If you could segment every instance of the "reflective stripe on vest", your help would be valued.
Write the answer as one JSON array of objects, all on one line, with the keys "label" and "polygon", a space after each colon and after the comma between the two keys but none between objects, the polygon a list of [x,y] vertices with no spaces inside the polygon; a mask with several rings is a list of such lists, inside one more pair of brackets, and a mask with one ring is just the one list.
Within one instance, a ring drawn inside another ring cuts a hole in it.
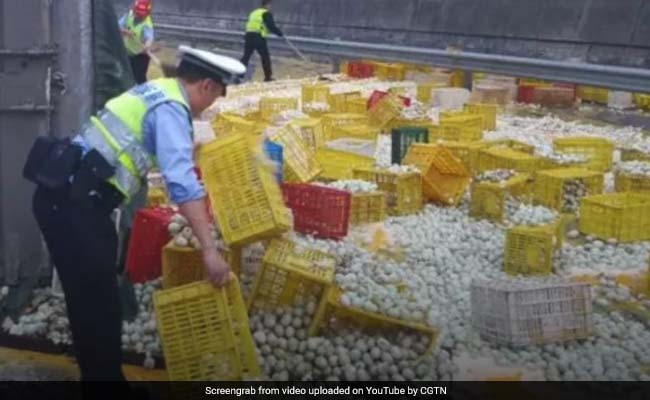
[{"label": "reflective stripe on vest", "polygon": [[264,23],[263,16],[269,11],[264,8],[258,8],[251,13],[248,20],[246,27],[246,32],[250,32],[259,33],[264,37],[268,37],[268,29]]},{"label": "reflective stripe on vest", "polygon": [[142,34],[145,27],[152,28],[153,30],[153,22],[150,16],[146,17],[144,20],[137,24],[135,22],[135,18],[133,12],[134,11],[130,11],[127,17],[126,24],[126,28],[134,33],[133,37],[124,36],[124,41],[127,52],[129,56],[133,56],[142,53],[143,49],[143,39]]},{"label": "reflective stripe on vest", "polygon": [[87,144],[98,151],[112,165],[116,168],[115,176],[108,181],[113,184],[129,199],[138,192],[148,172],[155,164],[155,158],[144,148],[142,126],[147,113],[160,104],[167,102],[175,102],[181,104],[186,110],[191,123],[191,115],[179,83],[174,79],[161,79],[138,86],[107,103],[106,108],[83,129],[82,135]]}]

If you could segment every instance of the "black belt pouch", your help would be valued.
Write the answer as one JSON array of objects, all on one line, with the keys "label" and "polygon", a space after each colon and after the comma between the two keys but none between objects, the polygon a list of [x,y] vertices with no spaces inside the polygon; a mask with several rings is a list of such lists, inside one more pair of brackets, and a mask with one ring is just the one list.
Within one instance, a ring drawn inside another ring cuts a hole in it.
[{"label": "black belt pouch", "polygon": [[82,150],[80,146],[72,144],[68,138],[62,139],[46,137],[37,138],[28,155],[27,161],[23,169],[23,174],[24,178],[32,182],[49,189],[57,189],[62,187],[69,183],[70,177],[78,169],[82,154]]}]

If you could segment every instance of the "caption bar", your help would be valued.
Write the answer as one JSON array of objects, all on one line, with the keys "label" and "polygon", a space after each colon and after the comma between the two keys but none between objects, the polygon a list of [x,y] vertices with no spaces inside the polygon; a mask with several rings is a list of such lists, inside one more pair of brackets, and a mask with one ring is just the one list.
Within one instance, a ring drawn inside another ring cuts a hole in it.
[{"label": "caption bar", "polygon": [[415,396],[447,395],[447,386],[407,386],[403,387],[391,386],[344,386],[326,387],[322,386],[312,387],[286,386],[281,388],[275,387],[256,386],[232,388],[205,386],[205,395],[228,395],[240,397],[245,396],[270,395],[283,395],[290,396],[294,395],[303,396],[312,396],[316,397],[321,396],[339,395],[390,396]]}]

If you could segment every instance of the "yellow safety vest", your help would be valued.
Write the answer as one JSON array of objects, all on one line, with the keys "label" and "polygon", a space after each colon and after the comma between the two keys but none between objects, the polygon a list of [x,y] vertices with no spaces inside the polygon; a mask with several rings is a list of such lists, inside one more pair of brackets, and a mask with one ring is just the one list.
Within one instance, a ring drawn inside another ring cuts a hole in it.
[{"label": "yellow safety vest", "polygon": [[135,87],[123,94],[109,101],[104,109],[86,125],[82,131],[82,137],[87,144],[101,153],[104,158],[116,169],[115,175],[108,180],[126,197],[127,201],[139,191],[148,173],[156,163],[155,157],[148,152],[143,144],[143,132],[142,128],[144,120],[149,111],[162,103],[169,102],[176,102],[185,108],[191,123],[191,115],[190,108],[179,83],[176,79],[158,79]]},{"label": "yellow safety vest", "polygon": [[266,38],[268,35],[268,29],[264,23],[263,16],[269,11],[264,8],[258,8],[251,13],[249,17],[248,21],[246,25],[246,32],[260,33],[262,37]]},{"label": "yellow safety vest", "polygon": [[139,23],[135,24],[135,17],[132,10],[130,11],[127,17],[126,24],[126,28],[134,33],[134,37],[123,36],[126,49],[129,56],[134,56],[142,53],[143,47],[143,41],[142,34],[145,27],[153,29],[153,22],[151,17],[149,16]]}]

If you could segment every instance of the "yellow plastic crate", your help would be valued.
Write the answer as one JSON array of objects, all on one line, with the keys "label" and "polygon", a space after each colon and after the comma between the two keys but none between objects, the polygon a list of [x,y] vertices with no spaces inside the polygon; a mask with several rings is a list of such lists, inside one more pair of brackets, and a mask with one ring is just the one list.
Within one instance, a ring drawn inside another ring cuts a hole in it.
[{"label": "yellow plastic crate", "polygon": [[485,142],[486,147],[506,147],[519,152],[528,153],[526,154],[534,155],[535,151],[535,147],[529,144],[515,140],[511,139],[503,139],[499,140],[491,140]]},{"label": "yellow plastic crate", "polygon": [[334,140],[342,138],[353,138],[357,139],[366,140],[376,141],[380,134],[380,130],[374,127],[367,125],[345,125],[334,129],[329,139]]},{"label": "yellow plastic crate", "polygon": [[444,129],[448,127],[458,129],[458,138],[452,138],[442,137],[446,140],[467,141],[479,141],[483,139],[483,133],[484,117],[481,115],[455,114],[450,114],[442,113],[440,117],[440,127]]},{"label": "yellow plastic crate", "polygon": [[453,155],[447,148],[440,146],[427,144],[415,143],[410,146],[406,155],[403,159],[402,164],[406,165],[410,164],[415,166],[422,172],[423,186],[423,192],[426,198],[434,202],[444,205],[457,205],[461,200],[471,181],[471,175],[460,160]]},{"label": "yellow plastic crate", "polygon": [[323,126],[321,119],[317,118],[302,118],[291,121],[290,125],[299,135],[308,147],[314,151],[318,148],[324,145],[325,142]]},{"label": "yellow plastic crate", "polygon": [[339,73],[345,75],[348,73],[348,67],[349,61],[341,61],[339,65]]},{"label": "yellow plastic crate", "polygon": [[633,192],[650,193],[650,177],[643,175],[637,175],[626,173],[618,170],[615,174],[615,190],[618,192]]},{"label": "yellow plastic crate", "polygon": [[567,235],[570,231],[578,229],[578,218],[575,214],[569,213],[562,213],[557,221],[555,225],[556,229],[557,247],[561,249]]},{"label": "yellow plastic crate", "polygon": [[587,168],[602,172],[606,172],[612,169],[613,163],[613,153],[615,148],[614,143],[607,139],[592,137],[569,137],[565,138],[556,138],[553,142],[555,152],[570,154],[574,154],[587,157],[589,161],[585,164]]},{"label": "yellow plastic crate", "polygon": [[369,119],[367,115],[363,114],[341,113],[328,113],[323,116],[322,121],[325,141],[329,141],[334,134],[334,131],[338,128],[353,125],[369,125]]},{"label": "yellow plastic crate", "polygon": [[398,216],[403,216],[417,213],[423,208],[423,200],[422,179],[420,173],[399,174],[393,173],[381,168],[366,168],[362,169],[356,168],[353,173],[354,179],[358,179],[376,183],[379,189],[385,193],[387,210],[389,215]]},{"label": "yellow plastic crate", "polygon": [[330,113],[346,113],[348,108],[348,104],[352,101],[358,100],[362,99],[361,92],[357,91],[353,92],[349,92],[333,94],[330,94],[327,101],[330,107]]},{"label": "yellow plastic crate", "polygon": [[406,70],[405,66],[402,64],[393,63],[373,62],[374,68],[374,76],[381,80],[392,81],[403,81],[405,76]]},{"label": "yellow plastic crate", "polygon": [[498,106],[494,104],[466,104],[465,107],[465,111],[471,114],[475,114],[483,116],[483,125],[482,127],[483,131],[492,131],[496,130],[497,118]]},{"label": "yellow plastic crate", "polygon": [[257,110],[251,110],[247,112],[244,114],[244,118],[245,118],[251,121],[260,121],[261,119],[261,115],[259,109],[255,109]]},{"label": "yellow plastic crate", "polygon": [[217,137],[219,137],[236,133],[247,134],[251,135],[259,133],[263,130],[260,124],[238,115],[230,113],[222,113],[217,116],[213,122],[213,128]]},{"label": "yellow plastic crate", "polygon": [[327,85],[319,84],[303,84],[301,88],[302,96],[302,102],[303,104],[315,102],[322,103],[328,103],[328,98],[330,94],[330,89]]},{"label": "yellow plastic crate", "polygon": [[563,212],[576,212],[577,210],[567,210],[564,200],[565,185],[569,182],[574,181],[579,181],[585,186],[589,195],[602,194],[604,186],[604,177],[602,173],[578,168],[565,168],[540,171],[536,175],[533,192],[535,202],[546,207],[554,209]]},{"label": "yellow plastic crate", "polygon": [[429,131],[430,141],[431,142],[447,141],[454,142],[461,142],[472,143],[478,141],[472,140],[461,140],[462,135],[463,131],[460,127],[456,126],[441,126],[440,125],[431,127]]},{"label": "yellow plastic crate", "polygon": [[309,182],[318,176],[322,171],[321,166],[315,158],[315,153],[305,142],[295,130],[289,127],[285,127],[274,132],[270,135],[270,139],[283,147],[283,158],[285,173],[285,181],[290,182]]},{"label": "yellow plastic crate", "polygon": [[261,377],[255,346],[250,330],[247,312],[240,291],[239,282],[235,279],[222,289],[215,289],[211,283],[199,282],[153,293],[158,327],[170,381],[211,381],[222,380],[226,381],[249,380]]},{"label": "yellow plastic crate", "polygon": [[430,104],[432,97],[432,91],[435,89],[449,87],[449,82],[445,83],[446,82],[428,82],[426,83],[421,83],[417,85],[417,92],[416,96],[418,101],[424,104]]},{"label": "yellow plastic crate", "polygon": [[390,123],[401,115],[401,109],[403,108],[403,104],[400,99],[393,95],[389,94],[380,99],[373,107],[369,109],[367,113],[370,120],[370,124],[380,129],[384,129],[388,127]]},{"label": "yellow plastic crate", "polygon": [[406,332],[418,333],[430,338],[429,344],[424,354],[431,354],[437,346],[440,333],[438,329],[433,328],[422,323],[410,322],[353,307],[345,306],[341,303],[342,291],[334,286],[327,290],[326,295],[322,297],[316,313],[309,328],[308,332],[310,336],[317,336],[321,330],[329,327],[332,322],[338,327],[344,327],[353,326],[367,331],[374,332],[407,331]]},{"label": "yellow plastic crate", "polygon": [[551,87],[553,83],[542,80],[531,78],[519,78],[519,85],[522,86],[544,87]]},{"label": "yellow plastic crate", "polygon": [[447,141],[443,140],[435,143],[450,150],[463,164],[470,172],[477,172],[479,168],[479,152],[487,146],[484,142],[469,142]]},{"label": "yellow plastic crate", "polygon": [[498,169],[510,169],[519,172],[524,172],[533,173],[538,169],[542,162],[542,158],[525,153],[520,152],[506,147],[491,147],[480,151],[479,158],[479,172]]},{"label": "yellow plastic crate", "polygon": [[281,112],[289,110],[299,110],[299,103],[297,98],[284,98],[264,97],[259,100],[260,119],[267,121],[272,122]]},{"label": "yellow plastic crate", "polygon": [[319,176],[327,180],[344,180],[353,178],[353,170],[356,168],[371,168],[375,163],[374,158],[364,156],[348,152],[325,148],[321,148],[316,151],[316,159],[321,166],[322,170]]},{"label": "yellow plastic crate", "polygon": [[539,227],[519,226],[508,229],[506,236],[505,252],[504,259],[504,268],[505,272],[511,275],[550,275],[553,271],[553,258],[557,249],[556,227],[554,223],[553,225]]},{"label": "yellow plastic crate", "polygon": [[635,94],[634,97],[635,104],[641,109],[648,111],[650,111],[650,95],[646,94]]},{"label": "yellow plastic crate", "polygon": [[490,182],[477,182],[472,185],[471,189],[470,216],[481,219],[482,218],[497,222],[504,222],[506,207],[506,202],[509,196],[521,199],[525,201],[530,197],[530,184],[533,178],[528,174],[519,174],[506,181],[500,183]]},{"label": "yellow plastic crate", "polygon": [[429,137],[432,137],[432,134],[435,134],[437,127],[430,119],[415,119],[397,118],[390,122],[385,130],[386,131],[391,132],[395,129],[406,128],[426,128],[429,133]]},{"label": "yellow plastic crate", "polygon": [[453,70],[451,80],[451,85],[454,87],[461,88],[465,87],[465,72],[461,70]]},{"label": "yellow plastic crate", "polygon": [[641,151],[633,149],[621,149],[621,161],[643,161],[650,162],[650,153],[645,153]]},{"label": "yellow plastic crate", "polygon": [[286,240],[274,239],[267,248],[261,268],[258,272],[252,293],[248,301],[249,310],[255,307],[265,309],[286,306],[291,306],[311,295],[322,295],[329,286],[333,284],[336,262],[334,257],[319,251],[301,248],[293,242]]},{"label": "yellow plastic crate", "polygon": [[367,99],[362,98],[358,98],[356,99],[352,99],[348,101],[347,100],[346,108],[345,112],[348,113],[361,114],[365,114],[367,111]]},{"label": "yellow plastic crate", "polygon": [[308,115],[309,118],[320,119],[325,115],[329,113],[329,109],[325,110],[320,109],[316,109],[308,105],[304,105],[302,111],[304,114]]},{"label": "yellow plastic crate", "polygon": [[547,157],[542,157],[539,169],[543,170],[562,169],[588,169],[589,160],[579,161],[563,162],[561,163],[551,158]]},{"label": "yellow plastic crate", "polygon": [[408,94],[407,87],[403,86],[396,86],[388,88],[388,93],[392,95],[399,96],[408,96]]},{"label": "yellow plastic crate", "polygon": [[148,208],[160,206],[164,206],[169,204],[169,199],[167,195],[166,190],[159,187],[149,188],[147,195],[147,206]]},{"label": "yellow plastic crate", "polygon": [[275,178],[273,165],[260,163],[257,151],[252,148],[246,136],[241,134],[233,134],[216,140],[200,147],[199,164],[217,221],[225,242],[229,245],[250,243],[283,233],[293,226],[291,212],[285,207],[281,191]]},{"label": "yellow plastic crate", "polygon": [[583,198],[581,204],[579,226],[582,233],[595,236],[606,240],[612,238],[622,242],[628,242],[650,240],[650,194],[626,192],[591,196]]},{"label": "yellow plastic crate", "polygon": [[609,98],[609,90],[607,89],[594,87],[590,86],[578,85],[576,89],[576,96],[584,101],[597,103],[607,105]]},{"label": "yellow plastic crate", "polygon": [[[163,248],[162,259],[162,268],[163,288],[168,289],[203,280],[206,278],[202,254],[201,249],[185,248],[175,246],[172,241]],[[228,251],[220,251],[221,256],[230,263],[230,256]],[[239,272],[231,263],[230,265],[233,272],[239,276]]]},{"label": "yellow plastic crate", "polygon": [[384,221],[386,217],[386,204],[385,193],[378,191],[377,192],[365,193],[353,193],[351,199],[350,220],[350,225],[356,225],[380,222]]}]

